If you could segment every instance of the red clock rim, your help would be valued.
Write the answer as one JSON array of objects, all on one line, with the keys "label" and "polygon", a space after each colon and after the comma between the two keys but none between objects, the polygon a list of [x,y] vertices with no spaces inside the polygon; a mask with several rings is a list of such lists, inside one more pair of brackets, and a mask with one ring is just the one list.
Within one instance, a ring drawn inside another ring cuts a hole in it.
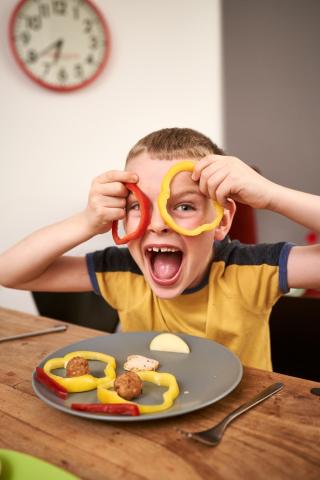
[{"label": "red clock rim", "polygon": [[14,38],[14,27],[16,18],[24,3],[31,0],[20,0],[14,9],[10,17],[8,34],[9,38],[9,44],[15,59],[18,64],[23,71],[31,80],[45,88],[53,91],[65,93],[81,89],[92,83],[101,73],[104,69],[110,56],[111,48],[111,39],[110,30],[107,22],[100,10],[91,0],[83,0],[94,10],[100,21],[102,26],[106,46],[103,58],[98,68],[92,76],[77,85],[68,87],[59,86],[52,85],[40,79],[31,73],[25,66],[16,49]]}]

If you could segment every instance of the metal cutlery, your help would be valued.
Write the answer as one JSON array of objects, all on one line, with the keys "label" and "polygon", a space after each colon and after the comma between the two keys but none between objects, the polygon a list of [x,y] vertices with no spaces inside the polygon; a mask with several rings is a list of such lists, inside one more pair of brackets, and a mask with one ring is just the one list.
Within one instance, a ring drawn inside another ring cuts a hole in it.
[{"label": "metal cutlery", "polygon": [[227,426],[236,418],[240,415],[261,402],[265,400],[279,391],[284,387],[284,384],[279,382],[273,384],[261,392],[253,398],[236,409],[225,417],[223,420],[213,427],[203,431],[197,432],[190,432],[178,429],[178,431],[188,437],[207,445],[212,446],[216,446],[220,441]]},{"label": "metal cutlery", "polygon": [[320,396],[320,389],[319,387],[315,387],[311,389],[310,392],[315,395]]},{"label": "metal cutlery", "polygon": [[68,326],[69,325],[57,325],[57,326],[45,329],[30,332],[14,335],[2,337],[0,337],[0,342],[4,342],[6,341],[24,338],[34,336],[42,335],[46,334],[59,332],[67,330]]}]

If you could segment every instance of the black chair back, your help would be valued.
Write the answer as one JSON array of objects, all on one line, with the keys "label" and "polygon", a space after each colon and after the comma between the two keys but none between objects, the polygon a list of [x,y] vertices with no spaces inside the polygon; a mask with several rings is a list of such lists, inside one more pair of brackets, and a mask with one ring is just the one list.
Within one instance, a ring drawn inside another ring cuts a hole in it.
[{"label": "black chair back", "polygon": [[31,292],[40,315],[60,320],[79,325],[112,333],[116,330],[119,320],[117,312],[101,297],[92,292],[70,292],[66,293],[46,292]]}]

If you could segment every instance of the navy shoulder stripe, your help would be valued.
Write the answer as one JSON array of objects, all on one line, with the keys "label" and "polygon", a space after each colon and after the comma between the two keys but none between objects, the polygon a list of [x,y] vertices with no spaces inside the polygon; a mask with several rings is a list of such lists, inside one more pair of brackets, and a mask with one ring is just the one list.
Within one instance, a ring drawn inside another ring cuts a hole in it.
[{"label": "navy shoulder stripe", "polygon": [[128,249],[129,248],[120,248],[112,246],[105,249],[106,250],[97,251],[91,254],[92,257],[91,260],[93,264],[95,272],[130,272],[143,275],[141,271],[133,259]]},{"label": "navy shoulder stripe", "polygon": [[231,241],[227,239],[221,242],[215,242],[215,249],[214,262],[224,261],[226,265],[258,265],[267,264],[273,266],[278,266],[281,252],[286,243],[287,242],[281,242],[273,244],[268,244],[264,243],[255,245],[242,244],[237,240]]},{"label": "navy shoulder stripe", "polygon": [[93,259],[93,253],[90,253],[86,255],[86,259],[87,267],[90,279],[93,289],[94,292],[99,295],[101,294],[99,287],[99,285],[96,277],[94,264]]}]

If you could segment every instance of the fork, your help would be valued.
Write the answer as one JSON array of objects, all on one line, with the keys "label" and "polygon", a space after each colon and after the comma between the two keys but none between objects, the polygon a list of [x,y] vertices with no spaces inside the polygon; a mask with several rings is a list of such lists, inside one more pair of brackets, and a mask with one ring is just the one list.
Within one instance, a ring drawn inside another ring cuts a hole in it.
[{"label": "fork", "polygon": [[191,438],[204,444],[211,446],[216,446],[220,441],[227,426],[236,418],[240,415],[261,402],[273,395],[279,391],[284,387],[283,383],[278,382],[273,384],[261,392],[253,398],[247,402],[243,404],[226,416],[223,420],[213,427],[203,431],[195,432],[190,432],[179,429],[177,429],[180,433],[184,434],[186,437]]}]

